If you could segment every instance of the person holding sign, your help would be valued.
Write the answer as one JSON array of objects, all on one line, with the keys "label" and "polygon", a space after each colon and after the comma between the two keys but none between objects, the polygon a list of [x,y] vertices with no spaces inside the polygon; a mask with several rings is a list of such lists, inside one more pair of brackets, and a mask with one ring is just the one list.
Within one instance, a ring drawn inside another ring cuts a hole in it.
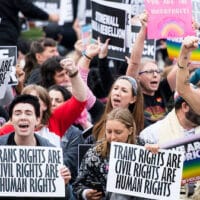
[{"label": "person holding sign", "polygon": [[109,168],[108,164],[109,162],[109,158],[110,148],[111,142],[120,142],[132,144],[136,144],[136,127],[134,119],[130,111],[126,108],[115,108],[109,113],[108,113],[104,123],[105,129],[105,139],[103,140],[94,147],[90,148],[85,155],[81,163],[78,176],[75,183],[73,185],[74,191],[76,195],[77,199],[97,200],[104,199],[109,199],[112,194],[106,193],[106,186],[107,176]]},{"label": "person holding sign", "polygon": [[19,19],[18,15],[21,11],[25,16],[30,18],[43,20],[55,22],[58,22],[59,18],[57,14],[49,14],[46,12],[42,10],[33,4],[31,0],[7,0],[5,1],[0,1],[0,33],[1,31],[0,44],[2,46],[15,46],[17,45],[17,41],[19,37],[20,33]]},{"label": "person holding sign", "polygon": [[[39,146],[52,147],[53,145],[46,139],[42,137],[37,134],[35,134],[35,127],[38,125],[40,117],[40,106],[38,98],[34,96],[24,94],[26,95],[20,95],[16,97],[15,98],[10,105],[9,110],[9,117],[14,127],[14,132],[11,133],[0,137],[0,145],[4,145],[25,146],[29,146],[30,148],[34,146]],[[60,169],[60,173],[64,180],[65,184],[68,184],[71,178],[71,174],[68,168],[64,166]],[[36,197],[27,198],[19,197],[19,199],[40,199],[42,198],[34,198]],[[24,154],[20,154],[21,159],[25,159],[25,155]],[[8,199],[16,199],[16,195],[15,197],[9,197]],[[14,157],[15,157],[13,153],[12,156],[8,159],[12,159]],[[0,198],[1,199],[6,199],[8,198],[2,197],[4,198]],[[33,155],[32,159],[36,158]],[[0,157],[5,160],[5,157]],[[30,169],[29,173],[32,173]],[[35,173],[35,176],[37,176],[37,173]],[[42,199],[44,200],[46,199],[44,198]],[[56,199],[58,198],[54,198],[52,199]],[[18,187],[20,187],[19,184]],[[47,198],[50,199],[52,198]]]},{"label": "person holding sign", "polygon": [[178,68],[177,72],[176,79],[177,90],[182,97],[187,101],[196,113],[200,114],[200,105],[199,101],[200,97],[200,93],[199,89],[197,89],[191,86],[189,82],[189,70],[188,66],[190,59],[190,55],[192,51],[198,48],[199,42],[199,38],[198,38],[194,36],[188,36],[182,41],[182,45],[180,50],[179,57],[177,63]]}]

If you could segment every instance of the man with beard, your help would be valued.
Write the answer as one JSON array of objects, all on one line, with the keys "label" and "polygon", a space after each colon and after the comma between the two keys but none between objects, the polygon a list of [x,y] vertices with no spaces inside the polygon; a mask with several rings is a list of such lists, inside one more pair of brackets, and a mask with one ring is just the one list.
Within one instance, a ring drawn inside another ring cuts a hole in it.
[{"label": "man with beard", "polygon": [[175,106],[173,110],[167,114],[165,118],[144,129],[140,134],[140,139],[141,139],[146,143],[156,143],[160,146],[163,144],[167,143],[176,139],[191,135],[192,134],[200,134],[200,115],[198,115],[184,99],[176,93],[175,94]]}]

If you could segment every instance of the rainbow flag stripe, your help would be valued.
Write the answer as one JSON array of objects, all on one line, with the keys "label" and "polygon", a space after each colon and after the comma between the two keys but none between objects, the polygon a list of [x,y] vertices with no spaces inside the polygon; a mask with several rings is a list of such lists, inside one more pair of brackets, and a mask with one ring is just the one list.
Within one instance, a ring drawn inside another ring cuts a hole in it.
[{"label": "rainbow flag stripe", "polygon": [[[176,59],[178,58],[181,46],[181,41],[176,41],[167,39],[166,44],[167,42],[167,51],[170,59]],[[195,50],[194,50],[191,55],[191,60],[194,61],[198,61],[199,63],[200,59],[200,48],[199,48]]]},{"label": "rainbow flag stripe", "polygon": [[184,163],[183,172],[182,178],[184,179],[188,179],[192,177],[195,177],[200,176],[200,158],[192,160],[189,161],[185,161]]}]

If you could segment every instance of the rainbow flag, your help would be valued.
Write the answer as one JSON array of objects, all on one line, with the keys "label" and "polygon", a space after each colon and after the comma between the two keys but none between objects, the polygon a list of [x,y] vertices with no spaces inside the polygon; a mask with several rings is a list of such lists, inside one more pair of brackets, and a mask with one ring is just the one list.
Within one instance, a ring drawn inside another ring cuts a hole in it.
[{"label": "rainbow flag", "polygon": [[[174,59],[176,60],[178,58],[181,46],[182,40],[184,39],[180,38],[182,39],[168,39],[166,40],[167,46],[167,50],[169,58],[174,60]],[[198,62],[200,62],[200,46],[199,48],[193,51],[191,55],[191,61]]]},{"label": "rainbow flag", "polygon": [[167,149],[171,149],[180,150],[185,152],[185,158],[183,166],[182,178],[182,182],[183,184],[200,180],[200,138],[200,134],[196,134],[196,135],[187,136],[183,138],[177,139],[168,143],[169,144],[162,145],[161,148]]},{"label": "rainbow flag", "polygon": [[199,157],[195,158],[191,160],[185,160],[184,163],[182,177],[183,182],[191,182],[195,181],[200,180],[200,158],[197,158],[200,157],[200,150],[198,150],[193,152],[189,155],[192,155],[192,153],[194,157],[198,156]]}]

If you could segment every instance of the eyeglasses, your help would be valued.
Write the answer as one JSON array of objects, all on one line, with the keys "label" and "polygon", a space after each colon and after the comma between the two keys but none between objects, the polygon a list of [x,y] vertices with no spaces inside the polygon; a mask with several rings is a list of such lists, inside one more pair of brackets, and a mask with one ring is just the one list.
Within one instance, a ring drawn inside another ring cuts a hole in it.
[{"label": "eyeglasses", "polygon": [[139,76],[140,75],[145,73],[150,75],[154,75],[154,73],[159,74],[162,72],[159,70],[145,70],[147,71],[143,71],[139,72]]}]

